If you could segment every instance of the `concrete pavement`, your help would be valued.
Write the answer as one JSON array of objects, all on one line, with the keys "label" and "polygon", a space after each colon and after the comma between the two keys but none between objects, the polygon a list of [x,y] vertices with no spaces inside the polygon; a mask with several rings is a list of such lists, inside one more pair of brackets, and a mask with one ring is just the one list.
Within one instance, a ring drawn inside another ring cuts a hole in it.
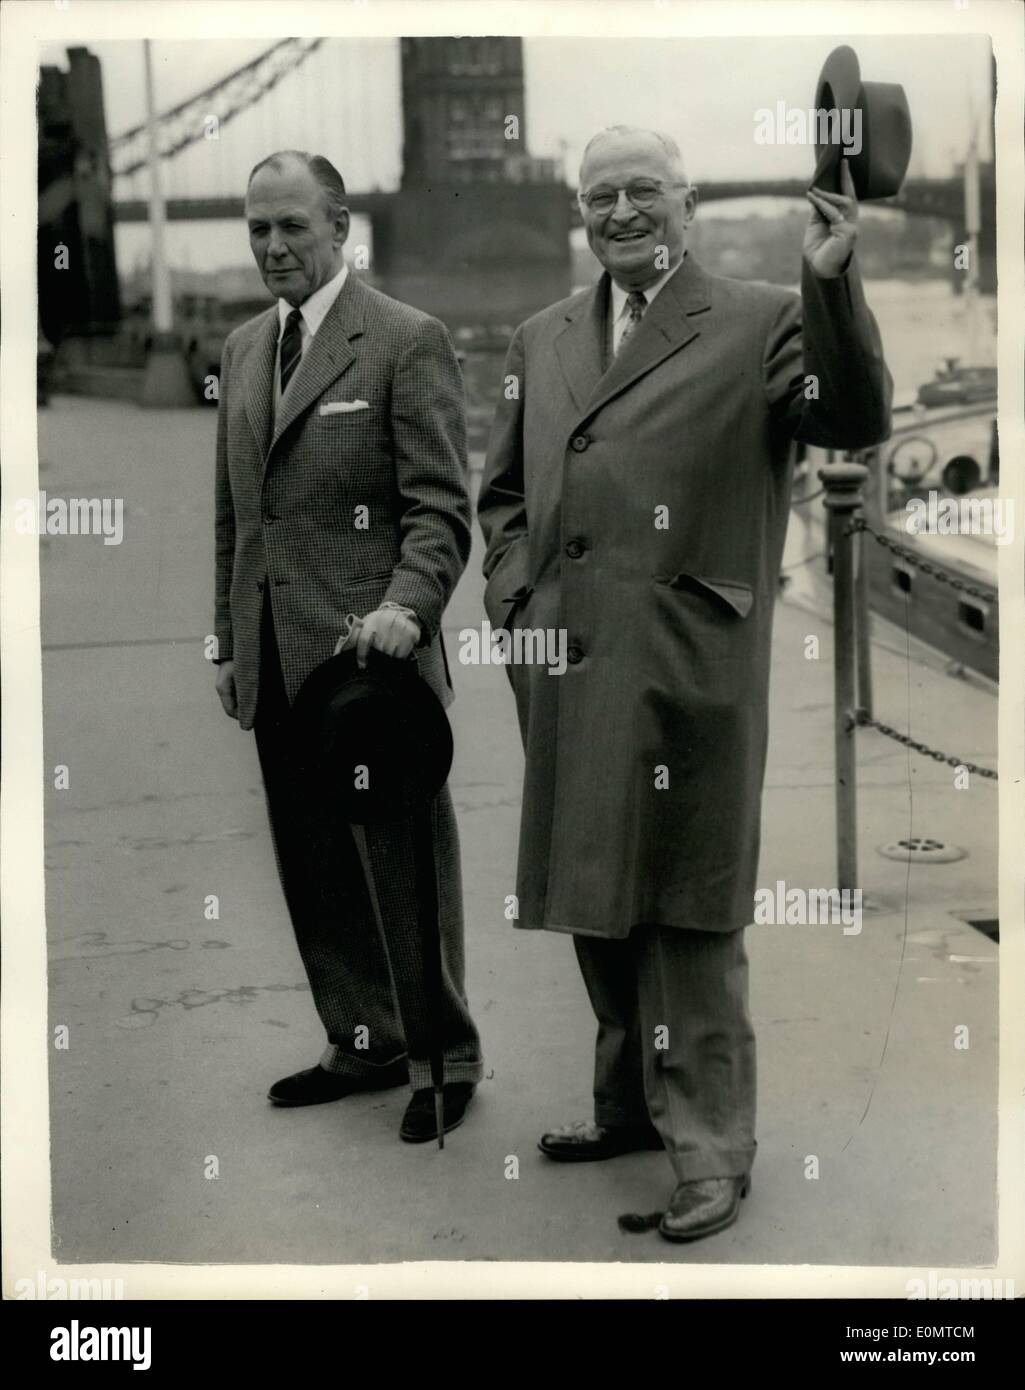
[{"label": "concrete pavement", "polygon": [[[50,1052],[54,1251],[60,1261],[355,1263],[429,1259],[923,1265],[942,1269],[995,1258],[997,946],[958,916],[996,917],[996,803],[993,783],[956,792],[951,768],[914,757],[870,730],[859,733],[861,880],[873,905],[858,936],[833,927],[755,926],[748,933],[760,1073],[760,1147],[752,1193],[736,1228],[688,1248],[618,1230],[616,1215],[662,1207],[673,1184],[667,1160],[655,1153],[579,1167],[549,1164],[534,1149],[543,1127],[589,1113],[594,1023],[568,937],[514,931],[501,914],[513,881],[522,758],[505,672],[455,663],[458,629],[481,623],[480,539],[446,619],[456,684],[454,789],[463,843],[469,995],[485,1041],[487,1081],[445,1151],[397,1142],[404,1092],[362,1097],[304,1111],[273,1110],[264,1099],[270,1081],[315,1061],[323,1043],[275,876],[253,741],[221,714],[201,642],[211,627],[213,412],[146,413],[123,404],[58,396],[40,420],[40,485],[53,496],[124,497],[124,544],[106,547],[98,536],[42,539],[45,765],[68,764],[69,789],[47,791],[46,857],[51,1023],[70,1025],[70,1049]],[[828,886],[833,877],[831,626],[825,618],[784,602],[777,609],[772,721],[760,885]],[[966,758],[995,766],[996,700],[933,661],[906,660],[891,630],[875,649],[876,714]],[[934,836],[969,851],[959,863],[918,867],[881,858],[875,847],[909,834]],[[805,660],[805,637],[820,636],[820,659]],[[970,1048],[954,1048],[957,1026],[968,1025]],[[204,915],[207,895],[217,895],[218,917]]]}]

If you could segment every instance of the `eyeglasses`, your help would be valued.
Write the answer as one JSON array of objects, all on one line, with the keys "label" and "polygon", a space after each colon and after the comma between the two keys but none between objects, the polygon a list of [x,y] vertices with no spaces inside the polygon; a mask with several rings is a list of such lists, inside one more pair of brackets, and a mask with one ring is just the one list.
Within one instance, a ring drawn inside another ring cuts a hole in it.
[{"label": "eyeglasses", "polygon": [[590,212],[601,215],[611,212],[617,204],[620,191],[625,193],[628,200],[635,209],[643,211],[650,209],[667,188],[689,187],[686,183],[665,184],[651,180],[637,180],[621,189],[608,186],[600,186],[580,195],[580,200]]}]

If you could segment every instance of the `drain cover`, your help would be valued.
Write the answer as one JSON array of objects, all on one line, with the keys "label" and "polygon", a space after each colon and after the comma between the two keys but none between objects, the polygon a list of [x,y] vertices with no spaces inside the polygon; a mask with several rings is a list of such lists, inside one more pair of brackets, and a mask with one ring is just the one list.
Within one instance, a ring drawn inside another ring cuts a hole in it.
[{"label": "drain cover", "polygon": [[937,839],[926,837],[912,837],[888,843],[878,849],[885,858],[903,862],[926,863],[948,863],[957,861],[967,856],[967,851],[955,845],[949,845]]}]

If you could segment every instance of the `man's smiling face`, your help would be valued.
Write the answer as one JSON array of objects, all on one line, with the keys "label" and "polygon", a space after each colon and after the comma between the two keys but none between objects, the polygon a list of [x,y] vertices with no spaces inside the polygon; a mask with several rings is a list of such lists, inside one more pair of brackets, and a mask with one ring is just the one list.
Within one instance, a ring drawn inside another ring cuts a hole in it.
[{"label": "man's smiling face", "polygon": [[[603,188],[622,190],[638,182],[657,184],[662,188],[650,209],[635,208],[621,190],[612,211],[601,213],[585,206],[584,215],[587,238],[592,251],[618,284],[629,289],[644,289],[668,269],[676,267],[683,255],[687,228],[692,219],[696,200],[696,191],[687,187],[683,171],[655,135],[645,131],[602,134],[589,148],[581,170],[580,183],[582,195]],[[659,258],[659,247],[665,247],[667,254]]]},{"label": "man's smiling face", "polygon": [[254,175],[245,197],[251,249],[269,292],[297,307],[341,270],[349,220],[347,211],[332,219],[328,211],[325,191],[302,162],[293,159],[284,161],[279,169],[267,165]]}]

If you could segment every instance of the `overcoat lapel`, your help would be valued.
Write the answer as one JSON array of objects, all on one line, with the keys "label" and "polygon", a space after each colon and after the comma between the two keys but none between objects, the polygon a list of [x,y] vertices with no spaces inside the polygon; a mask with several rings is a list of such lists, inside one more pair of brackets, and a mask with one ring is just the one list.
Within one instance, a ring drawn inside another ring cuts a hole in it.
[{"label": "overcoat lapel", "polygon": [[581,407],[583,417],[592,415],[611,399],[626,389],[672,354],[682,349],[700,335],[700,327],[693,317],[707,312],[711,306],[708,276],[689,254],[646,311],[641,322],[604,374],[595,382],[593,390]]},{"label": "overcoat lapel", "polygon": [[609,277],[604,273],[588,295],[583,296],[566,315],[568,325],[559,332],[555,345],[561,368],[577,408],[583,411],[604,371],[604,345]]}]

